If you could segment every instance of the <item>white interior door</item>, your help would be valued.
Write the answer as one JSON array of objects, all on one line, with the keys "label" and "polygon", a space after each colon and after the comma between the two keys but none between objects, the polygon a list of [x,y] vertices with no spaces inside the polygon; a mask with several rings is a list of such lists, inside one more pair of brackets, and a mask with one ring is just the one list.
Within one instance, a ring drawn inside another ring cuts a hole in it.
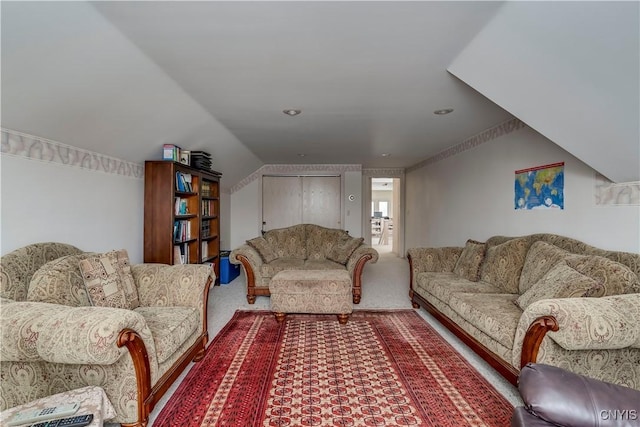
[{"label": "white interior door", "polygon": [[303,178],[303,222],[314,224],[330,228],[341,228],[341,181],[339,176],[308,176]]},{"label": "white interior door", "polygon": [[300,177],[280,176],[263,176],[263,192],[262,196],[263,214],[263,231],[304,223],[312,223],[331,228],[341,228],[341,178],[337,176],[304,176]]},{"label": "white interior door", "polygon": [[274,176],[263,176],[263,192],[262,196],[263,214],[263,231],[280,228],[302,223],[302,177]]}]

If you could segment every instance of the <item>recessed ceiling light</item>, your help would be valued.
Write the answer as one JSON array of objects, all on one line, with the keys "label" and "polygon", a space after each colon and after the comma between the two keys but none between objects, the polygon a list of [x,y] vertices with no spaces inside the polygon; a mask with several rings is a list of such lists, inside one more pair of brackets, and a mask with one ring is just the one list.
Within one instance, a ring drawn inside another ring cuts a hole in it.
[{"label": "recessed ceiling light", "polygon": [[434,111],[433,113],[437,115],[445,115],[450,113],[454,111],[452,108],[447,108],[445,109],[439,109]]},{"label": "recessed ceiling light", "polygon": [[301,157],[305,157],[307,155],[303,153],[298,153],[297,156]]},{"label": "recessed ceiling light", "polygon": [[388,157],[391,155],[388,153],[384,153],[380,155],[383,157]]},{"label": "recessed ceiling light", "polygon": [[282,111],[285,114],[293,117],[298,115],[301,114],[302,111],[299,109],[286,109]]}]

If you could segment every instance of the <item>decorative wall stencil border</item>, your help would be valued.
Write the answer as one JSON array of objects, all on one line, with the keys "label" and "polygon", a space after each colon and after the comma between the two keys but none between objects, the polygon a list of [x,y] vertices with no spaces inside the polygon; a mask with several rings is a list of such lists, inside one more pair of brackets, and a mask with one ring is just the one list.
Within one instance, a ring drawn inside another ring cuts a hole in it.
[{"label": "decorative wall stencil border", "polygon": [[611,205],[640,205],[640,181],[623,183],[613,183],[601,174],[597,173],[595,175],[595,201],[596,205],[604,206]]},{"label": "decorative wall stencil border", "polygon": [[482,144],[523,128],[527,125],[517,118],[513,118],[477,134],[465,140],[461,143],[447,149],[421,162],[406,169],[407,173],[437,162],[453,156]]},{"label": "decorative wall stencil border", "polygon": [[273,164],[268,165],[264,165],[254,172],[230,188],[230,194],[236,192],[265,174],[288,174],[310,172],[318,172],[341,173],[352,171],[362,171],[361,165],[355,164],[287,164],[283,165]]},{"label": "decorative wall stencil border", "polygon": [[405,175],[405,168],[368,168],[366,169],[362,169],[362,176],[371,177],[397,178],[403,178]]},{"label": "decorative wall stencil border", "polygon": [[75,147],[55,141],[30,135],[7,129],[1,127],[0,131],[1,139],[1,153],[70,166],[140,179],[144,179],[144,165],[130,162]]}]

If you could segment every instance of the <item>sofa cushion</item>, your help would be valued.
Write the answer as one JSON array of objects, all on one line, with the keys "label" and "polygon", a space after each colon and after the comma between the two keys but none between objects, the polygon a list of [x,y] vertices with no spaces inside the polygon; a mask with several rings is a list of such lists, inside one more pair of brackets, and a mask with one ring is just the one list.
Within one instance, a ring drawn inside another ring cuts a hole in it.
[{"label": "sofa cushion", "polygon": [[531,246],[526,255],[525,262],[521,274],[519,285],[519,293],[522,295],[532,286],[545,276],[549,271],[553,267],[571,255],[571,252],[544,241],[536,241]]},{"label": "sofa cushion", "polygon": [[313,260],[307,259],[309,260],[304,261],[303,269],[306,270],[345,270],[345,266],[343,265],[327,259],[323,260]]},{"label": "sofa cushion", "polygon": [[481,271],[480,279],[484,281],[500,287],[506,293],[518,294],[519,290],[519,285],[521,273],[529,246],[529,239],[524,238],[515,238],[494,246],[488,247]]},{"label": "sofa cushion", "polygon": [[260,268],[260,273],[262,277],[266,278],[270,278],[280,271],[287,270],[299,269],[303,269],[305,261],[303,259],[289,258],[279,258],[267,264],[263,264]]},{"label": "sofa cushion", "polygon": [[264,237],[275,253],[278,258],[292,258],[304,260],[307,256],[306,251],[306,244],[305,225],[303,224],[272,230],[265,232]]},{"label": "sofa cushion", "polygon": [[449,272],[424,272],[417,275],[416,282],[416,286],[422,289],[431,295],[447,304],[452,294],[460,292],[489,293],[497,294],[503,292],[500,288],[486,282],[472,282],[453,273]]},{"label": "sofa cushion", "polygon": [[90,306],[91,302],[87,293],[79,266],[80,260],[96,255],[92,253],[83,253],[81,254],[65,256],[46,263],[35,272],[31,280],[27,296],[27,301],[42,302],[72,306]]},{"label": "sofa cushion", "polygon": [[263,262],[267,263],[271,262],[277,258],[276,253],[264,237],[260,236],[253,239],[245,241],[247,244],[257,251],[261,258]]},{"label": "sofa cushion", "polygon": [[480,271],[480,267],[484,258],[486,247],[484,243],[469,239],[466,243],[464,248],[454,267],[453,272],[459,276],[475,282],[479,280]]},{"label": "sofa cushion", "polygon": [[362,238],[354,238],[345,233],[336,240],[327,254],[327,258],[332,261],[336,262],[340,264],[346,265],[350,257],[357,248],[363,243],[364,239]]},{"label": "sofa cushion", "polygon": [[629,292],[638,286],[638,276],[631,270],[627,266],[603,257],[595,255],[572,255],[567,258],[565,262],[571,267],[583,274],[592,278],[598,283],[597,287],[590,290],[589,296],[600,297],[624,294]]},{"label": "sofa cushion", "polygon": [[151,332],[155,346],[158,363],[162,363],[174,354],[197,329],[200,322],[200,318],[197,309],[190,307],[138,307],[134,311],[140,314],[144,317],[148,327]]},{"label": "sofa cushion", "polygon": [[453,293],[450,298],[449,305],[454,312],[483,332],[507,348],[512,349],[519,320],[523,312],[514,304],[517,294],[490,294],[468,293]]},{"label": "sofa cushion", "polygon": [[346,231],[338,229],[328,228],[312,224],[305,224],[306,248],[307,260],[313,260],[318,261],[327,259],[327,254],[331,249],[335,242],[339,241],[343,235],[348,235]]},{"label": "sofa cushion", "polygon": [[534,284],[523,294],[514,301],[523,311],[528,306],[533,303],[543,299],[562,298],[583,297],[588,296],[591,289],[598,286],[598,283],[593,279],[579,272],[564,262],[560,262],[551,268],[539,281]]}]

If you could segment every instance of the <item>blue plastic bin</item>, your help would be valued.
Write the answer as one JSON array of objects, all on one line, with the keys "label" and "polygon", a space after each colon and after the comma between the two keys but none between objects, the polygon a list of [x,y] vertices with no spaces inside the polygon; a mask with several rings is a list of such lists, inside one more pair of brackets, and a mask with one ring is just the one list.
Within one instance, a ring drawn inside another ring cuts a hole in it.
[{"label": "blue plastic bin", "polygon": [[220,259],[220,285],[228,284],[240,275],[240,264],[231,264],[228,256],[222,256]]}]

